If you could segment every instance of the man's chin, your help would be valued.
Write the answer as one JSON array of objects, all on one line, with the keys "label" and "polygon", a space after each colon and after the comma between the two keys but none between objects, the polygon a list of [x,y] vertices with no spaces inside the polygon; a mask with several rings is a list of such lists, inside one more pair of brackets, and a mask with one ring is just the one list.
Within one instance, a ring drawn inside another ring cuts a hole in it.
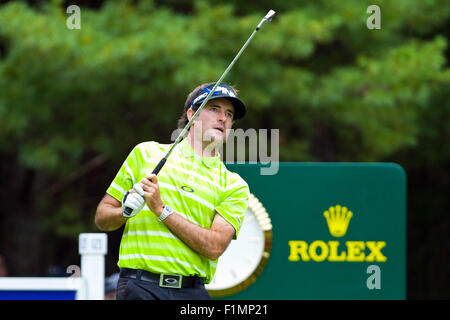
[{"label": "man's chin", "polygon": [[203,143],[207,144],[206,150],[212,151],[223,145],[226,140],[226,137],[223,135],[212,135],[203,141],[205,142]]},{"label": "man's chin", "polygon": [[215,146],[219,146],[223,144],[224,144],[225,140],[223,137],[219,137],[221,138],[212,138],[204,142],[209,146],[210,145],[214,147]]},{"label": "man's chin", "polygon": [[226,135],[224,133],[217,131],[219,132],[215,132],[206,136],[205,137],[204,141],[207,142],[217,144],[222,144],[224,143],[226,139]]}]

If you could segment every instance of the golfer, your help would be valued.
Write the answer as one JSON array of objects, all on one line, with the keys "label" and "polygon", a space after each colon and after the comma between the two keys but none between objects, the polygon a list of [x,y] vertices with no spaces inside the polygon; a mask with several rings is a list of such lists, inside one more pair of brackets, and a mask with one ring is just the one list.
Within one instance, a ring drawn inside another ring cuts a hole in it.
[{"label": "golfer", "polygon": [[[128,156],[97,207],[95,222],[99,229],[106,231],[116,230],[125,224],[120,246],[118,266],[120,270],[116,299],[211,299],[204,285],[212,281],[217,265],[218,259],[232,239],[236,239],[246,213],[249,193],[248,185],[238,174],[228,171],[220,158],[218,147],[226,141],[234,120],[241,118],[246,114],[245,104],[237,97],[237,90],[222,82],[217,88],[190,127],[187,135],[175,148],[164,167],[157,176],[150,174],[171,145],[154,142],[143,142],[134,147]],[[197,87],[188,95],[178,127],[184,128],[216,83],[206,83]],[[133,209],[130,215],[123,210],[127,207]]]}]

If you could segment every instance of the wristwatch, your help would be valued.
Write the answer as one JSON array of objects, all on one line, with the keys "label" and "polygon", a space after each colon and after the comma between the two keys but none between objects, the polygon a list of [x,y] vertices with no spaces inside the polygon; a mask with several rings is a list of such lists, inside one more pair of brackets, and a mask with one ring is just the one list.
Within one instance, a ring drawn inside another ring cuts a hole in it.
[{"label": "wristwatch", "polygon": [[170,207],[167,205],[165,205],[161,214],[158,218],[158,220],[162,222],[164,220],[175,211]]}]

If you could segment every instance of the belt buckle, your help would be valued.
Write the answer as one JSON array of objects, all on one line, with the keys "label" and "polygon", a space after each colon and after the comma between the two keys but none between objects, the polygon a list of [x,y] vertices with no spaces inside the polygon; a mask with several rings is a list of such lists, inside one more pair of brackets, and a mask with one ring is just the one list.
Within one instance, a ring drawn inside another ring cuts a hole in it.
[{"label": "belt buckle", "polygon": [[175,275],[165,274],[161,274],[160,277],[159,287],[174,288],[181,288],[182,284],[182,275]]}]

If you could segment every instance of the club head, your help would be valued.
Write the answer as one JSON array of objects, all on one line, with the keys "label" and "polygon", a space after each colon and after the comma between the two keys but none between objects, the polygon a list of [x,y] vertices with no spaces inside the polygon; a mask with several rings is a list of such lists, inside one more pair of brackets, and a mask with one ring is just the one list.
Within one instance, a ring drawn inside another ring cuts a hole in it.
[{"label": "club head", "polygon": [[273,10],[271,10],[266,14],[265,19],[270,22],[271,22],[273,17],[274,16],[276,12]]}]

